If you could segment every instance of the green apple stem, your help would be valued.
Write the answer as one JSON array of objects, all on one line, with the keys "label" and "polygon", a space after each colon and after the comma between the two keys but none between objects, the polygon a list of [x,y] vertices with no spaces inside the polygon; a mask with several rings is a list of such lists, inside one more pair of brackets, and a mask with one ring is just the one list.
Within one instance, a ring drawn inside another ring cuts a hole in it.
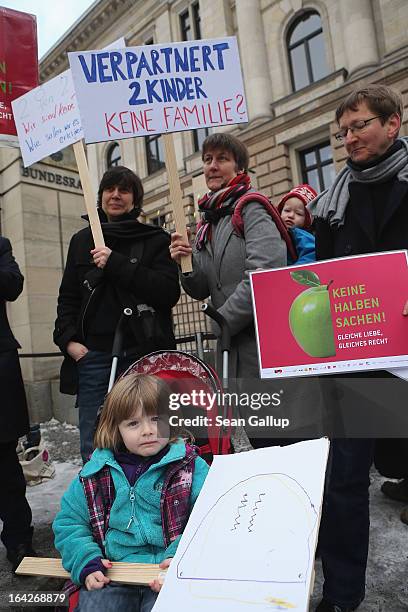
[{"label": "green apple stem", "polygon": [[331,280],[327,285],[327,290],[329,290],[330,285],[335,281]]}]

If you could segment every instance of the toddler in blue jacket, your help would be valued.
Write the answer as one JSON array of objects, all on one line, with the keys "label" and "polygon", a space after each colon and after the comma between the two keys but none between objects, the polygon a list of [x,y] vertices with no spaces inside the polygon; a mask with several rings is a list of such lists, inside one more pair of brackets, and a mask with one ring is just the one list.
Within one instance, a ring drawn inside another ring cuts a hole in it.
[{"label": "toddler in blue jacket", "polygon": [[80,591],[76,612],[120,611],[150,612],[155,602],[160,585],[156,579],[149,587],[123,585],[111,582],[105,574],[113,561],[160,564],[163,569],[169,565],[209,469],[204,460],[197,456],[196,450],[175,434],[169,424],[169,389],[163,381],[153,376],[128,374],[116,383],[106,398],[94,439],[95,451],[62,498],[61,509],[54,522],[55,545],[61,555],[63,567],[70,573],[72,581],[70,592]]},{"label": "toddler in blue jacket", "polygon": [[308,263],[316,260],[315,249],[315,239],[313,235],[309,230],[312,224],[312,218],[307,208],[307,204],[317,197],[315,190],[309,184],[300,184],[282,197],[277,206],[283,220],[292,237],[298,256],[297,261],[292,261],[292,259],[288,254],[288,265]]}]

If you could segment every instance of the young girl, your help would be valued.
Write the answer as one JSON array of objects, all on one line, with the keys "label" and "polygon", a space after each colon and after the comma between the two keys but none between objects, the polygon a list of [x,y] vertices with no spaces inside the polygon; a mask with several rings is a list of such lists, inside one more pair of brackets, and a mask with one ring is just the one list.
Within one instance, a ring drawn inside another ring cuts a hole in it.
[{"label": "young girl", "polygon": [[198,457],[194,448],[175,435],[169,426],[169,390],[164,382],[153,376],[129,374],[116,383],[106,399],[94,440],[96,450],[62,498],[61,509],[54,522],[55,544],[62,557],[63,567],[69,572],[74,583],[81,586],[76,612],[114,611],[150,612],[155,602],[160,585],[156,579],[148,588],[111,583],[105,572],[113,561],[141,563],[160,563],[162,568],[168,567],[170,560],[174,555],[180,538],[209,469],[204,460]]},{"label": "young girl", "polygon": [[312,224],[312,218],[307,208],[307,204],[317,197],[315,190],[309,184],[302,184],[297,186],[282,197],[277,206],[283,220],[292,237],[298,256],[297,261],[292,261],[288,254],[288,265],[306,263],[311,262],[316,260],[315,249],[315,240],[313,234],[309,232]]}]

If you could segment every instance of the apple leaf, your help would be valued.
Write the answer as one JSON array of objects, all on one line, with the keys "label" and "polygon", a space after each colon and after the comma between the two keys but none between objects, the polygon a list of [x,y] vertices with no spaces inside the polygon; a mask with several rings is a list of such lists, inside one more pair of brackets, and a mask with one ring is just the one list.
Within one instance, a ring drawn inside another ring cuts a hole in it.
[{"label": "apple leaf", "polygon": [[317,274],[309,270],[303,270],[301,271],[295,271],[290,273],[292,279],[296,282],[302,285],[314,287],[316,286],[320,286],[321,284],[320,280]]}]

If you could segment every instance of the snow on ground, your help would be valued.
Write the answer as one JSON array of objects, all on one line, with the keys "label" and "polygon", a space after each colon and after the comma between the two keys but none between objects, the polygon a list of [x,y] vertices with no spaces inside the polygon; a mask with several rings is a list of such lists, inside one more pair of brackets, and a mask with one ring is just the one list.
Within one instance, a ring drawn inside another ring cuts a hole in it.
[{"label": "snow on ground", "polygon": [[[379,489],[384,480],[373,470],[371,475],[372,481],[370,493],[371,497],[371,537],[367,578],[367,592],[366,601],[358,608],[359,612],[408,612],[408,589],[407,580],[408,558],[408,527],[398,519],[404,505],[387,499]],[[35,529],[34,546],[41,557],[59,556],[53,546],[52,521],[59,507],[61,496],[80,468],[81,462],[79,451],[79,432],[75,426],[60,423],[54,419],[41,425],[43,442],[49,451],[56,468],[56,478],[36,486],[27,488],[27,496],[33,511],[33,521]],[[34,577],[17,577],[11,575],[4,548],[0,542],[0,592],[19,591],[59,590],[62,584],[60,580]],[[313,611],[321,596],[322,576],[320,560],[316,564],[316,579],[311,608]],[[11,609],[0,606],[0,612]],[[225,612],[233,612],[233,608],[226,608]],[[38,608],[39,612],[48,610],[44,608]],[[30,612],[35,609],[30,607]]]},{"label": "snow on ground", "polygon": [[67,462],[61,463],[54,463],[56,470],[55,477],[38,485],[27,488],[27,498],[33,513],[33,525],[44,524],[51,524],[55,516],[59,509],[61,497],[68,485],[78,473],[80,469],[78,465]]},{"label": "snow on ground", "polygon": [[[387,499],[380,490],[381,485],[385,480],[373,469],[371,473],[370,502],[370,545],[367,572],[366,598],[359,608],[357,612],[408,612],[408,584],[407,580],[408,560],[408,526],[401,522],[399,517],[404,504]],[[312,603],[317,604],[321,598],[322,575],[320,559],[316,564],[316,581]]]},{"label": "snow on ground", "polygon": [[49,451],[52,459],[56,462],[63,462],[68,461],[81,467],[82,463],[79,451],[79,431],[77,427],[73,425],[65,423],[61,423],[55,419],[52,419],[46,423],[41,424],[42,441]]},{"label": "snow on ground", "polygon": [[[77,427],[52,419],[48,423],[41,424],[42,442],[48,450],[56,468],[56,474],[54,478],[32,487],[27,487],[27,497],[33,512],[34,537],[33,546],[41,557],[55,557],[59,556],[53,545],[52,522],[59,508],[61,497],[68,486],[79,470],[82,464],[79,452],[79,432]],[[43,577],[13,576],[10,571],[10,566],[6,558],[6,551],[0,541],[0,592],[60,591],[63,581],[56,579],[50,579]],[[0,612],[11,609],[0,603]],[[20,610],[34,612],[35,607],[28,607]],[[38,611],[43,612],[52,608],[40,607]]]}]

